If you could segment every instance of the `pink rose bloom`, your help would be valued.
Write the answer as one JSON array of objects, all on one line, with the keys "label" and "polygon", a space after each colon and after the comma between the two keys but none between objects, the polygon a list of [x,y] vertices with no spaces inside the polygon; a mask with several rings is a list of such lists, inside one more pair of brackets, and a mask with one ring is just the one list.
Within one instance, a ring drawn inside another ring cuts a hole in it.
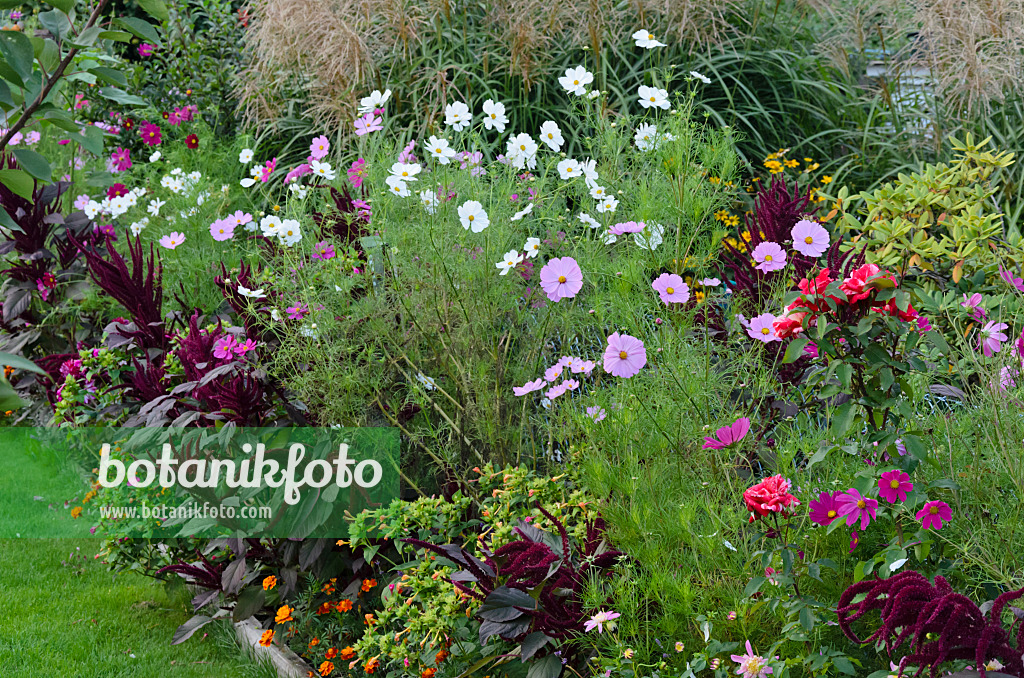
[{"label": "pink rose bloom", "polygon": [[657,291],[661,300],[667,305],[673,303],[684,303],[690,299],[690,292],[688,286],[679,275],[663,273],[652,284],[652,288]]},{"label": "pink rose bloom", "polygon": [[608,345],[603,355],[604,369],[615,377],[629,378],[635,375],[643,368],[647,361],[646,349],[642,341],[629,335],[621,335],[617,332],[607,337]]},{"label": "pink rose bloom", "polygon": [[541,286],[551,301],[557,302],[564,298],[573,298],[582,289],[582,273],[576,261],[570,257],[550,259],[541,270],[540,274]]}]

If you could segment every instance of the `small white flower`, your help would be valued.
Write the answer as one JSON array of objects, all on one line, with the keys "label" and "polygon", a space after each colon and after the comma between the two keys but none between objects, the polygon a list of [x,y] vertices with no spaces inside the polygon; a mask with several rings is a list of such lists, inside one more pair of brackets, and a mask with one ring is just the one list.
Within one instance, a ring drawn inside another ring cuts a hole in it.
[{"label": "small white flower", "polygon": [[289,190],[294,193],[299,200],[305,199],[308,194],[309,188],[294,182],[289,185]]},{"label": "small white flower", "polygon": [[578,220],[586,224],[592,229],[597,229],[601,228],[601,224],[587,213],[583,212],[577,216]]},{"label": "small white flower", "polygon": [[197,182],[202,178],[202,174],[197,171],[192,171],[187,176],[188,181],[193,184]]},{"label": "small white flower", "polygon": [[483,105],[483,122],[486,129],[490,131],[493,127],[498,133],[503,133],[508,122],[508,119],[505,114],[505,108],[502,103],[487,99]]},{"label": "small white flower", "polygon": [[264,237],[271,238],[278,236],[282,225],[282,220],[278,217],[273,215],[269,215],[262,218],[260,222],[261,231]]},{"label": "small white flower", "polygon": [[566,91],[577,96],[583,96],[586,92],[586,85],[590,84],[593,80],[593,74],[589,72],[582,66],[579,66],[565,70],[565,76],[559,78],[559,82]]},{"label": "small white flower", "polygon": [[472,117],[471,111],[464,102],[455,102],[445,106],[445,123],[456,131],[462,131],[471,123]]},{"label": "small white flower", "polygon": [[159,198],[155,198],[150,200],[148,204],[147,210],[151,215],[155,216],[159,216],[159,211],[162,206],[166,204],[166,201],[160,200]]},{"label": "small white flower", "polygon": [[543,123],[540,130],[541,141],[551,148],[555,152],[560,151],[561,147],[564,143],[564,139],[556,123],[550,120]]},{"label": "small white flower", "polygon": [[251,178],[244,178],[240,181],[240,185],[245,188],[248,188],[252,186],[256,183],[255,179]]},{"label": "small white flower", "polygon": [[504,276],[525,259],[522,253],[516,250],[511,250],[505,254],[501,262],[495,264],[498,269],[500,269],[500,275]]},{"label": "small white flower", "polygon": [[645,228],[643,232],[634,234],[634,241],[639,247],[653,251],[663,242],[664,228],[661,224],[653,223],[651,224],[646,224]]},{"label": "small white flower", "polygon": [[254,157],[254,153],[253,150],[246,148],[241,151],[239,155],[239,162],[242,164],[246,164],[251,163]]},{"label": "small white flower", "polygon": [[564,180],[571,179],[582,175],[581,167],[579,162],[571,158],[566,158],[558,163],[557,167],[560,177]]},{"label": "small white flower", "polygon": [[532,237],[527,239],[527,240],[523,247],[527,258],[533,258],[538,256],[541,246],[540,238]]},{"label": "small white flower", "polygon": [[463,228],[470,230],[475,233],[479,233],[489,226],[489,219],[480,202],[472,200],[466,202],[458,208],[458,212]]},{"label": "small white flower", "polygon": [[141,220],[134,222],[130,225],[130,230],[133,237],[137,237],[148,225],[149,221],[147,216],[141,219]]},{"label": "small white flower", "polygon": [[162,156],[162,153],[159,151],[155,151],[149,158],[149,162],[155,162],[159,160]]},{"label": "small white flower", "polygon": [[103,209],[103,204],[94,200],[90,200],[84,209],[86,216],[91,220],[98,216]]},{"label": "small white flower", "polygon": [[524,169],[525,167],[536,168],[536,154],[538,149],[538,145],[527,133],[521,133],[507,141],[506,151],[506,155],[513,166],[518,169]]},{"label": "small white flower", "polygon": [[701,81],[705,84],[710,84],[712,79],[696,71],[690,71],[689,74],[692,77]]},{"label": "small white flower", "polygon": [[426,211],[430,214],[434,214],[439,203],[439,199],[435,191],[426,189],[419,192],[420,201]]},{"label": "small white flower", "polygon": [[333,181],[336,177],[335,172],[330,164],[314,160],[310,163],[310,167],[313,174],[327,181]]},{"label": "small white flower", "polygon": [[421,371],[415,376],[424,389],[429,391],[434,390],[438,387],[434,379],[425,375]]},{"label": "small white flower", "polygon": [[599,185],[595,185],[590,188],[590,194],[593,198],[597,200],[601,200],[606,196],[607,192],[605,187]]},{"label": "small white flower", "polygon": [[653,107],[665,110],[670,109],[670,104],[668,100],[668,94],[666,90],[642,85],[638,89],[638,98],[639,102],[644,109]]},{"label": "small white flower", "polygon": [[243,296],[249,298],[256,299],[260,299],[266,297],[264,289],[260,288],[261,289],[252,290],[241,285],[239,285],[237,289],[238,293]]},{"label": "small white flower", "polygon": [[645,151],[655,150],[658,144],[657,127],[647,123],[643,123],[637,128],[634,138],[634,142],[638,150]]},{"label": "small white flower", "polygon": [[721,280],[717,278],[711,277],[713,278],[705,278],[700,280],[699,283],[701,286],[710,287],[716,287],[721,284]]},{"label": "small white flower", "polygon": [[589,100],[591,100],[595,99],[599,97],[601,93],[599,90],[592,90],[586,95]]},{"label": "small white flower", "polygon": [[420,164],[395,162],[392,166],[390,171],[392,176],[399,178],[400,180],[408,182],[417,180],[416,175],[420,174],[421,168]]},{"label": "small white flower", "polygon": [[520,220],[525,216],[531,213],[534,206],[534,202],[529,202],[527,206],[524,209],[517,212],[509,219],[512,221],[516,221]]},{"label": "small white flower", "polygon": [[429,154],[433,156],[440,164],[447,165],[456,154],[454,149],[450,148],[448,140],[443,138],[438,138],[433,134],[424,144]]},{"label": "small white flower", "polygon": [[658,47],[665,46],[665,44],[656,40],[652,34],[645,30],[637,30],[632,36],[635,42],[636,46],[646,49],[652,49]]},{"label": "small white flower", "polygon": [[596,160],[589,158],[580,164],[580,171],[586,179],[587,185],[592,188],[599,179],[599,178],[596,168]]},{"label": "small white flower", "polygon": [[391,194],[401,197],[407,197],[411,194],[405,181],[399,176],[390,175],[386,178],[386,182],[389,187]]},{"label": "small white flower", "polygon": [[271,310],[271,316],[272,320],[277,321],[281,321],[282,317],[279,311],[276,308]]},{"label": "small white flower", "polygon": [[383,94],[378,90],[374,90],[369,96],[361,98],[358,111],[362,116],[371,113],[376,109],[381,108],[391,98],[391,90],[387,89]]},{"label": "small white flower", "polygon": [[604,244],[614,244],[617,240],[617,236],[607,231],[603,235],[603,240]]},{"label": "small white flower", "polygon": [[277,234],[280,241],[285,246],[290,247],[301,241],[302,236],[298,220],[287,219],[282,221],[280,226],[277,230]]},{"label": "small white flower", "polygon": [[614,213],[619,203],[619,201],[613,196],[607,196],[604,200],[600,201],[596,208],[599,213]]}]

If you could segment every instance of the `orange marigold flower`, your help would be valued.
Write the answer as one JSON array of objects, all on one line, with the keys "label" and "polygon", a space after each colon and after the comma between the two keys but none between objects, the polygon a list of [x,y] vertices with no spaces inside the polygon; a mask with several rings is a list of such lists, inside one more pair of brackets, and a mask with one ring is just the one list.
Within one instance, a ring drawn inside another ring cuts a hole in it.
[{"label": "orange marigold flower", "polygon": [[82,513],[82,508],[81,506],[77,506],[71,510],[71,515],[73,519],[75,519],[79,518]]},{"label": "orange marigold flower", "polygon": [[330,595],[334,593],[336,589],[331,583],[327,583],[322,586],[322,592],[328,595]]},{"label": "orange marigold flower", "polygon": [[266,647],[270,646],[272,643],[275,631],[271,630],[267,630],[262,633],[259,642],[260,645]]},{"label": "orange marigold flower", "polygon": [[338,612],[346,612],[352,609],[353,605],[352,600],[345,598],[347,599],[343,599],[336,604],[336,608]]},{"label": "orange marigold flower", "polygon": [[366,592],[377,585],[377,581],[374,579],[364,579],[361,586],[362,591]]},{"label": "orange marigold flower", "polygon": [[326,659],[334,659],[339,653],[336,648],[331,648],[326,651],[325,655]]},{"label": "orange marigold flower", "polygon": [[436,669],[432,667],[424,670],[421,674],[421,678],[433,678],[436,673]]},{"label": "orange marigold flower", "polygon": [[309,647],[311,648],[317,646],[320,642],[319,638],[318,637],[314,637],[309,643]]},{"label": "orange marigold flower", "polygon": [[373,674],[378,667],[379,667],[379,663],[378,659],[374,658],[369,660],[364,667],[364,671],[369,674]]},{"label": "orange marigold flower", "polygon": [[270,575],[263,579],[262,585],[264,590],[269,590],[273,589],[276,585],[278,581],[275,575]]},{"label": "orange marigold flower", "polygon": [[275,619],[275,622],[279,624],[289,621],[293,621],[292,612],[295,610],[287,605],[282,605],[277,611]]},{"label": "orange marigold flower", "polygon": [[346,661],[350,660],[356,656],[356,652],[351,646],[347,646],[341,650],[340,657],[341,660]]},{"label": "orange marigold flower", "polygon": [[331,604],[329,601],[323,603],[318,607],[317,612],[318,615],[328,614],[331,610]]},{"label": "orange marigold flower", "polygon": [[368,613],[364,615],[364,620],[365,624],[370,625],[374,624],[376,621],[373,614],[372,613]]},{"label": "orange marigold flower", "polygon": [[333,663],[329,661],[325,661],[320,664],[319,668],[319,672],[321,676],[328,676],[333,672],[335,667]]},{"label": "orange marigold flower", "polygon": [[450,654],[450,653],[443,649],[439,650],[435,656],[435,664],[439,664],[445,660]]}]

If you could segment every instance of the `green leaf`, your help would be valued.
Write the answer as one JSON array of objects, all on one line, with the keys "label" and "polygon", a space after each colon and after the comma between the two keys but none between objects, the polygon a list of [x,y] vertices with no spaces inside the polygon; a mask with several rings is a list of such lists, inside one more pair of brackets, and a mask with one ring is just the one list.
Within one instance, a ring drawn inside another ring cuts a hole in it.
[{"label": "green leaf", "polygon": [[103,154],[103,132],[99,128],[90,125],[82,128],[81,133],[69,135],[71,139],[79,143],[87,151],[97,156]]},{"label": "green leaf", "polygon": [[887,391],[893,384],[895,380],[892,370],[887,366],[880,371],[880,383],[883,391]]},{"label": "green leaf", "polygon": [[788,345],[782,362],[786,364],[794,362],[802,356],[804,347],[809,343],[809,339],[802,334],[793,338]]},{"label": "green leaf", "polygon": [[106,30],[99,34],[99,39],[107,39],[119,42],[130,42],[133,36],[132,34],[126,31]]},{"label": "green leaf", "polygon": [[71,24],[65,12],[66,11],[50,10],[37,15],[42,26],[50,33],[58,38],[63,39],[71,29]]},{"label": "green leaf", "polygon": [[115,19],[115,23],[140,38],[149,42],[158,44],[160,40],[159,36],[153,24],[141,19],[133,17],[124,17]]},{"label": "green leaf", "polygon": [[0,365],[7,366],[17,369],[27,370],[42,375],[48,374],[44,370],[31,361],[18,355],[2,352],[0,352]]},{"label": "green leaf", "polygon": [[843,656],[834,656],[832,660],[833,665],[840,671],[845,674],[855,676],[857,675],[856,669],[847,657]]},{"label": "green leaf", "polygon": [[16,223],[5,209],[0,208],[0,224],[14,232],[23,232],[23,229]]},{"label": "green leaf", "polygon": [[0,53],[14,72],[19,76],[20,80],[18,84],[22,85],[31,79],[34,60],[34,50],[28,37],[17,31],[0,31]]},{"label": "green leaf", "polygon": [[925,332],[924,334],[930,344],[941,352],[945,357],[951,354],[950,348],[943,335],[935,329]]},{"label": "green leaf", "polygon": [[148,105],[148,102],[137,96],[131,95],[115,87],[109,86],[100,88],[99,93],[109,100],[125,105],[142,107]]},{"label": "green leaf", "polygon": [[809,632],[813,629],[815,621],[814,615],[810,608],[806,607],[802,607],[799,613],[799,619],[802,627]]},{"label": "green leaf", "polygon": [[958,491],[960,490],[960,485],[951,479],[944,478],[932,481],[928,484],[929,489],[938,488],[943,488]]},{"label": "green leaf", "polygon": [[164,22],[169,20],[169,12],[163,0],[138,0],[138,6],[158,21]]},{"label": "green leaf", "polygon": [[49,4],[56,8],[62,12],[67,13],[71,12],[74,8],[75,4],[75,0],[47,0]]},{"label": "green leaf", "polygon": [[836,371],[836,374],[842,385],[846,390],[851,388],[852,373],[853,369],[849,363],[841,362]]},{"label": "green leaf", "polygon": [[93,46],[103,31],[103,29],[97,26],[92,26],[76,36],[67,38],[67,43],[75,47],[86,48]]},{"label": "green leaf", "polygon": [[17,195],[31,201],[33,197],[33,193],[34,183],[31,176],[26,171],[11,169],[4,169],[0,171],[0,183],[8,188]]},{"label": "green leaf", "polygon": [[915,458],[924,461],[927,457],[927,449],[920,437],[910,434],[905,434],[902,439],[902,441],[908,452]]},{"label": "green leaf", "polygon": [[9,85],[4,80],[0,80],[0,103],[10,108],[16,107]]},{"label": "green leaf", "polygon": [[95,67],[88,70],[99,78],[113,85],[118,85],[122,87],[127,87],[128,83],[127,79],[123,73],[119,70],[107,67]]},{"label": "green leaf", "polygon": [[48,162],[43,156],[36,152],[26,148],[15,148],[13,152],[18,162],[19,166],[29,173],[33,177],[45,183],[50,183],[52,176],[52,170]]},{"label": "green leaf", "polygon": [[20,397],[9,383],[4,380],[0,379],[0,411],[11,411],[19,409],[29,404]]},{"label": "green leaf", "polygon": [[755,576],[749,581],[744,590],[744,597],[749,597],[756,593],[765,582],[766,578],[762,576]]},{"label": "green leaf", "polygon": [[856,403],[849,401],[838,407],[832,418],[832,433],[835,437],[839,438],[845,435],[852,425],[856,414]]},{"label": "green leaf", "polygon": [[557,678],[562,671],[561,659],[556,654],[548,654],[542,658],[531,663],[530,667],[527,673],[527,678]]}]

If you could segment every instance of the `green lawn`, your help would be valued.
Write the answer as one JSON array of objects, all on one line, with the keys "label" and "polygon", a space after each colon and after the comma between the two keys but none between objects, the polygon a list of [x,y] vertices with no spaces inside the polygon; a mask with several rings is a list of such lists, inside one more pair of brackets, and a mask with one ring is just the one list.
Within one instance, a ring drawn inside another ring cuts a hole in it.
[{"label": "green lawn", "polygon": [[115,575],[93,558],[100,542],[95,539],[0,539],[0,599],[4,608],[0,616],[0,676],[7,678],[50,676],[62,678],[276,678],[276,673],[247,659],[235,643],[228,623],[212,623],[180,646],[169,645],[175,628],[191,616],[187,592],[182,588],[171,592],[161,583],[130,573]]}]

